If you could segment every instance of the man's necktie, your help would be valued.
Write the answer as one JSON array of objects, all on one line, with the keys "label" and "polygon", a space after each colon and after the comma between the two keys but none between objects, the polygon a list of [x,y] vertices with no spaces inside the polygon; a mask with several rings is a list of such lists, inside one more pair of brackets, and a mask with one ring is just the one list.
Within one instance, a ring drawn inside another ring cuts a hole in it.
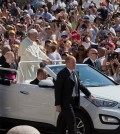
[{"label": "man's necktie", "polygon": [[96,62],[92,63],[94,64],[94,67],[96,67]]},{"label": "man's necktie", "polygon": [[75,87],[74,85],[76,96],[78,96],[78,84],[77,77],[74,71],[72,71],[71,76],[72,74],[72,78],[75,83]]}]

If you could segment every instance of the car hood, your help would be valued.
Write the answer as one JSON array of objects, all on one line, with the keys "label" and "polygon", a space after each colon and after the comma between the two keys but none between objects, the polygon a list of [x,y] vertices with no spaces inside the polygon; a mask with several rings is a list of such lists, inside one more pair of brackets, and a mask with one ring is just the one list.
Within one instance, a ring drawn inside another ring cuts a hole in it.
[{"label": "car hood", "polygon": [[90,87],[88,88],[90,92],[91,92],[93,96],[107,99],[112,100],[119,102],[120,102],[120,85],[114,85],[116,86],[111,86],[97,87]]}]

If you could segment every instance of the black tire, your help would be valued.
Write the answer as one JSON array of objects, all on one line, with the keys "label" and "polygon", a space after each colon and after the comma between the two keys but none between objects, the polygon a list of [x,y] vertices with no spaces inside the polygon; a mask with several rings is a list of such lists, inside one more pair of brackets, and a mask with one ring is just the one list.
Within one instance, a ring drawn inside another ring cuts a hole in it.
[{"label": "black tire", "polygon": [[85,115],[85,114],[81,112],[83,111],[79,111],[78,113],[78,111],[75,113],[76,117],[76,124],[77,130],[77,134],[92,134],[91,126],[89,120]]},{"label": "black tire", "polygon": [[[91,126],[89,120],[84,113],[81,112],[83,111],[77,111],[75,112],[76,118],[76,124],[77,130],[77,134],[92,134],[92,131]],[[58,120],[57,124],[58,122],[57,127],[59,128],[61,121],[61,117],[62,119],[61,113],[58,118]],[[66,129],[66,134],[68,134],[67,131]]]}]

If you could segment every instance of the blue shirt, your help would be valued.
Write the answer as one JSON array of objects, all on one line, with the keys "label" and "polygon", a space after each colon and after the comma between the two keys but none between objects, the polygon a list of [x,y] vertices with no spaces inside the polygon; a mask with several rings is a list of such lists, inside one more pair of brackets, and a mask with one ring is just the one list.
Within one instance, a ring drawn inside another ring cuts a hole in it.
[{"label": "blue shirt", "polygon": [[51,15],[48,11],[47,14],[45,11],[42,15],[43,20],[44,19],[51,20],[53,19],[52,14]]}]

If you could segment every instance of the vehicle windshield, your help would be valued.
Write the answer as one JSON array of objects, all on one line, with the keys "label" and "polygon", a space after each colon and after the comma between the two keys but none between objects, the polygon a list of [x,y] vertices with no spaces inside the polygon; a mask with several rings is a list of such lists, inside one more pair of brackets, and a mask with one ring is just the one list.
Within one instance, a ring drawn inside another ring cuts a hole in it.
[{"label": "vehicle windshield", "polygon": [[[78,65],[77,64],[76,69],[79,73],[80,82],[87,87],[98,87],[102,86],[115,85],[115,83],[111,80],[105,76],[89,66],[85,65]],[[60,65],[62,66],[50,66],[50,69],[56,74],[66,66]]]}]

